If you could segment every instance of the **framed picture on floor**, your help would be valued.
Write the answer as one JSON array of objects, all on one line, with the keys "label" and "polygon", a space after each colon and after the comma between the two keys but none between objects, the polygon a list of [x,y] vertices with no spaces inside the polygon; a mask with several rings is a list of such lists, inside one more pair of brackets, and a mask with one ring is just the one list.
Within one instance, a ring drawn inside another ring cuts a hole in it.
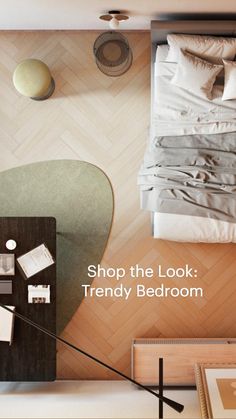
[{"label": "framed picture on floor", "polygon": [[202,418],[207,419],[226,419],[224,418],[232,419],[236,418],[236,364],[212,364],[197,364],[195,368],[196,382],[200,404],[201,410]]}]

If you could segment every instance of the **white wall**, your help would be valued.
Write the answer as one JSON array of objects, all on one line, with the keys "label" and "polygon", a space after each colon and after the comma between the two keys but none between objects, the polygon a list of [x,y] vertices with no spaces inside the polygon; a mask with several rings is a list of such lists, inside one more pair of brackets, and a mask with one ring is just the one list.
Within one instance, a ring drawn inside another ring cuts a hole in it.
[{"label": "white wall", "polygon": [[111,9],[120,9],[123,11],[127,11],[130,16],[130,21],[122,23],[121,29],[149,29],[150,20],[156,18],[158,13],[209,12],[225,13],[236,12],[236,0],[125,0],[31,0],[0,0],[0,29],[107,29],[107,24],[98,20],[99,15]]}]

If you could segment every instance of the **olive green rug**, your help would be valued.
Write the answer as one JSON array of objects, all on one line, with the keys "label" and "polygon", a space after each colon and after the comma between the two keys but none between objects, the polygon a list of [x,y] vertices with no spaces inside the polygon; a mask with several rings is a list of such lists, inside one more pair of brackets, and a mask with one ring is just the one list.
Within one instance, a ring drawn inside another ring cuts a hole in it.
[{"label": "olive green rug", "polygon": [[108,239],[112,222],[113,212],[113,194],[110,182],[104,173],[97,167],[86,162],[70,160],[58,160],[31,164],[8,170],[0,173],[0,216],[52,216],[56,218],[57,224],[57,333],[61,332],[74,314],[83,299],[83,290],[80,284],[88,284],[93,281],[87,275],[87,268],[89,264],[97,265],[101,261]]}]

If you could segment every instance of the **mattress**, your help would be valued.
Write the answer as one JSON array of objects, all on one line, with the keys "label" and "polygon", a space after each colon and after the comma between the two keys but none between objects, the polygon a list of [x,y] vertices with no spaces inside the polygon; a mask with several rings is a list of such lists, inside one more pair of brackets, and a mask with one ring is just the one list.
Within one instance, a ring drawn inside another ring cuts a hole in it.
[{"label": "mattress", "polygon": [[[169,47],[165,45],[157,48],[154,66],[153,91],[153,104],[150,134],[150,141],[146,151],[143,164],[139,173],[139,183],[141,191],[141,206],[153,213],[153,233],[155,238],[187,242],[236,242],[236,166],[234,162],[236,156],[236,100],[222,102],[223,85],[221,76],[217,79],[213,89],[213,100],[209,100],[195,95],[170,83],[176,68],[176,63],[165,61]],[[233,163],[228,170],[227,165],[231,160]],[[175,157],[180,161],[175,164]],[[218,212],[217,207],[223,208]]]}]

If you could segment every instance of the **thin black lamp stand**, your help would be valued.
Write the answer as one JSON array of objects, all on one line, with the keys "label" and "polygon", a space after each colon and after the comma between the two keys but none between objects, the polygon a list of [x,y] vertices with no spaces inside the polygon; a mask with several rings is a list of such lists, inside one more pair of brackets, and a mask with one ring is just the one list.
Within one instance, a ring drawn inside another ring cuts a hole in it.
[{"label": "thin black lamp stand", "polygon": [[160,395],[159,402],[159,419],[163,419],[163,358],[159,358],[159,397]]},{"label": "thin black lamp stand", "polygon": [[[62,338],[53,333],[24,316],[4,305],[0,303],[0,307],[1,307],[26,323],[37,329],[43,333],[49,336],[55,340],[60,342],[78,352],[82,354],[115,373],[130,382],[145,390],[160,400],[168,405],[176,411],[180,413],[184,410],[184,406],[177,402],[165,397],[159,393],[155,393],[154,391],[133,379],[127,376],[121,372],[112,367],[90,354],[79,348]],[[161,384],[162,389],[161,390],[163,394],[163,387]]]}]

